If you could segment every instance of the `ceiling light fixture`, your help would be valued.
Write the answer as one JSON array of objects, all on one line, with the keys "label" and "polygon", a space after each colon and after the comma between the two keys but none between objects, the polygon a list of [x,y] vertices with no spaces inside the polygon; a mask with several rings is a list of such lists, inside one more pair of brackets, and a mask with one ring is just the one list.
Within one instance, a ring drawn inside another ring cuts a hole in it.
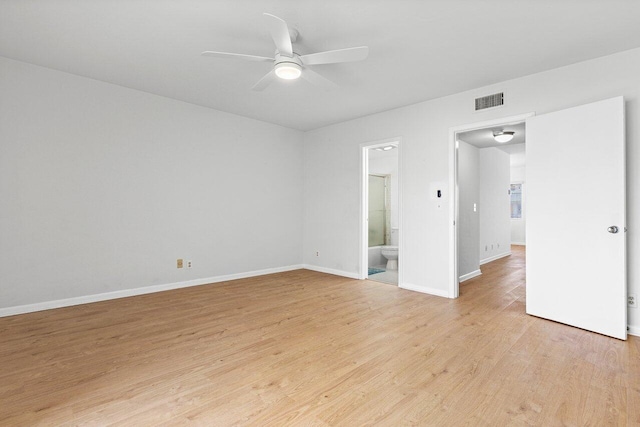
[{"label": "ceiling light fixture", "polygon": [[397,147],[394,147],[396,146],[391,145],[387,146],[375,148],[375,150],[380,151],[388,151],[393,149]]},{"label": "ceiling light fixture", "polygon": [[510,141],[513,139],[515,132],[513,131],[507,131],[502,130],[498,131],[493,131],[493,136],[496,142],[501,143],[505,143]]},{"label": "ceiling light fixture", "polygon": [[302,73],[301,66],[295,63],[291,62],[283,62],[275,65],[275,72],[276,76],[282,79],[287,80],[292,80],[296,79],[300,77]]}]

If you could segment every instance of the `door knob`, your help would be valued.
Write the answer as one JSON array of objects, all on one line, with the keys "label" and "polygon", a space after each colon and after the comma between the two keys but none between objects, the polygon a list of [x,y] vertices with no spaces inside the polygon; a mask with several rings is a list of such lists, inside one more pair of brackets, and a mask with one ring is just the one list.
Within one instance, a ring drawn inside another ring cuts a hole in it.
[{"label": "door knob", "polygon": [[611,226],[607,228],[607,230],[608,232],[614,234],[618,233],[619,229],[617,226]]}]

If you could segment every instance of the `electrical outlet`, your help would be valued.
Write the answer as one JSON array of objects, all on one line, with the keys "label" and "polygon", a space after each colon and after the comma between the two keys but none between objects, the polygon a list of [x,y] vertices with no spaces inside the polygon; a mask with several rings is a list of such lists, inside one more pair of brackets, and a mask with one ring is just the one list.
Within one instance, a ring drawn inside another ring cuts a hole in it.
[{"label": "electrical outlet", "polygon": [[488,249],[488,247],[486,244],[485,246],[485,251],[489,250]]},{"label": "electrical outlet", "polygon": [[316,257],[319,257],[319,251],[316,251]]},{"label": "electrical outlet", "polygon": [[192,262],[191,260],[187,260],[186,263],[186,267],[188,268],[192,268]]},{"label": "electrical outlet", "polygon": [[183,268],[183,259],[177,259],[177,268],[179,269]]},{"label": "electrical outlet", "polygon": [[637,308],[638,306],[637,298],[635,294],[629,294],[628,297],[628,306],[633,308]]}]

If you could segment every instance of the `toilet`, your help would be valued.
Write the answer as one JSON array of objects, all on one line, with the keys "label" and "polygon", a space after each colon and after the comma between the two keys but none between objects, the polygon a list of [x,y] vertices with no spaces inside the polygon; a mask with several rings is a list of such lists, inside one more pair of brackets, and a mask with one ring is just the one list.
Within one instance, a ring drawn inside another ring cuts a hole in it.
[{"label": "toilet", "polygon": [[390,246],[382,246],[381,251],[382,255],[388,260],[386,266],[386,270],[398,270],[398,246],[388,245]]},{"label": "toilet", "polygon": [[382,255],[388,260],[386,267],[387,270],[398,270],[398,257],[399,253],[398,248],[398,228],[391,228],[390,241],[391,245],[382,246],[381,251]]}]

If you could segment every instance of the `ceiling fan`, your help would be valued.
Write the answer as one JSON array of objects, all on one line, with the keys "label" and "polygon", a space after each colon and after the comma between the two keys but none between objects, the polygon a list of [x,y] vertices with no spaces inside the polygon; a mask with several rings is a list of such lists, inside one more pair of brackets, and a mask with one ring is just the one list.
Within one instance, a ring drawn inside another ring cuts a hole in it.
[{"label": "ceiling fan", "polygon": [[237,59],[258,62],[273,62],[273,69],[258,81],[251,89],[260,91],[264,89],[277,78],[292,80],[301,77],[313,84],[328,88],[337,86],[335,83],[317,73],[308,67],[315,65],[349,62],[364,60],[368,55],[369,48],[365,46],[328,51],[310,54],[301,55],[293,50],[293,43],[297,41],[298,33],[295,29],[290,29],[285,21],[280,18],[264,12],[264,19],[267,27],[276,46],[275,58],[235,53],[208,51],[201,52],[203,56]]}]

